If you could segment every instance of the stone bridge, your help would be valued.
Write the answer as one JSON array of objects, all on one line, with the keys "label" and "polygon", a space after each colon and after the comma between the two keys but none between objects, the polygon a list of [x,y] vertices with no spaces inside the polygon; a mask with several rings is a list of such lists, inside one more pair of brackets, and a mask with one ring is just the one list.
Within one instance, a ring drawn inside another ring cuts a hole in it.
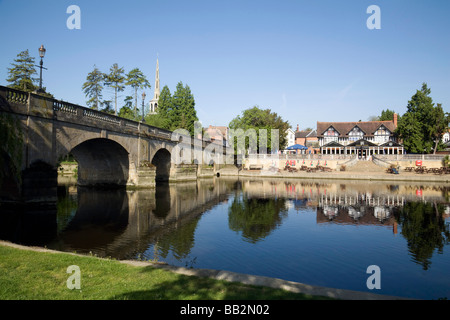
[{"label": "stone bridge", "polygon": [[[18,122],[23,138],[22,174],[21,191],[8,187],[8,176],[2,183],[2,191],[0,198],[16,193],[28,199],[33,198],[37,201],[41,195],[49,193],[43,189],[56,188],[57,182],[57,165],[68,153],[72,154],[78,163],[78,184],[84,186],[123,186],[152,187],[158,181],[172,181],[197,179],[197,177],[218,175],[218,167],[214,163],[219,155],[232,155],[223,144],[215,144],[211,149],[211,142],[178,135],[173,132],[84,107],[59,100],[48,98],[35,94],[0,86],[0,116],[12,115]],[[192,161],[183,163],[174,161],[174,153],[180,154],[186,151],[204,153],[207,149],[209,162],[196,164]],[[2,152],[1,156],[5,158],[4,163],[10,161],[6,153]],[[181,144],[190,148],[176,148]],[[9,176],[9,183],[13,179]]]}]

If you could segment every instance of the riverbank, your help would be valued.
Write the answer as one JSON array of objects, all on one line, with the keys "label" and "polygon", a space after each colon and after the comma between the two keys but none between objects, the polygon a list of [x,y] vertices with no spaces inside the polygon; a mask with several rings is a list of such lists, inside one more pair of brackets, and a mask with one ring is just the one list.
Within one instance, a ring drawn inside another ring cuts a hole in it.
[{"label": "riverbank", "polygon": [[[0,300],[7,300],[314,300],[333,299],[356,300],[402,300],[400,297],[384,296],[370,293],[313,286],[283,280],[216,270],[183,268],[155,262],[133,261],[120,261],[76,254],[60,252],[43,248],[21,246],[10,242],[0,241],[0,267],[3,271],[0,275]],[[67,267],[77,265],[80,271],[80,288],[69,289],[67,285],[71,278],[72,273],[67,273]]]},{"label": "riverbank", "polygon": [[297,179],[344,180],[362,180],[387,181],[425,182],[450,183],[450,174],[442,174],[440,175],[432,173],[426,173],[420,174],[413,172],[402,171],[398,174],[393,174],[385,172],[386,171],[381,169],[377,171],[342,171],[320,172],[309,172],[303,171],[291,172],[285,171],[275,172],[267,170],[240,170],[237,176],[246,177],[282,178]]}]

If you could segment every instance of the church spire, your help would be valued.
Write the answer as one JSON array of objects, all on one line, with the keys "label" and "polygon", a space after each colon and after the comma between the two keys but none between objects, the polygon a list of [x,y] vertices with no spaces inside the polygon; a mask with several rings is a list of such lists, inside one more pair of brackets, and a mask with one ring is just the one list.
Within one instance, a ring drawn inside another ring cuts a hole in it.
[{"label": "church spire", "polygon": [[154,100],[158,100],[159,98],[160,92],[160,88],[159,71],[159,61],[157,57],[156,71],[155,76],[155,87]]},{"label": "church spire", "polygon": [[150,112],[151,114],[155,114],[157,112],[158,102],[160,94],[160,88],[159,69],[159,59],[157,58],[156,68],[155,79],[154,97],[153,98],[150,102]]}]

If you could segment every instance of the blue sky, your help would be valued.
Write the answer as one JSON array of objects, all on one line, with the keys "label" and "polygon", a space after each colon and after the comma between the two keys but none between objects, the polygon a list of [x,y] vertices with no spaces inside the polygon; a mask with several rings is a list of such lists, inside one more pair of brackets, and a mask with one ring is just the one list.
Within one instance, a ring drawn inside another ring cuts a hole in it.
[{"label": "blue sky", "polygon": [[[289,121],[294,130],[298,123],[301,128],[316,127],[316,121],[364,121],[388,108],[404,114],[408,101],[424,81],[429,85],[434,103],[442,103],[444,111],[450,111],[450,1],[446,0],[376,0],[256,1],[244,0],[240,1],[190,0],[130,1],[0,0],[0,20],[3,26],[0,56],[0,85],[6,85],[7,69],[18,53],[28,48],[38,64],[38,49],[43,43],[47,50],[44,60],[44,85],[56,98],[82,105],[87,101],[81,88],[94,64],[105,73],[114,62],[128,71],[136,67],[140,68],[154,87],[156,58],[159,57],[161,86],[167,85],[173,93],[179,80],[188,85],[195,96],[197,114],[203,125],[226,125],[244,110],[255,105],[270,109]],[[65,12],[70,5],[78,5],[81,10],[81,30],[69,30],[65,23],[70,16]],[[378,5],[381,11],[381,29],[369,30],[365,24],[370,15],[366,11],[370,5]],[[113,91],[105,90],[103,99],[112,99]],[[147,94],[147,101],[153,94],[153,87]],[[131,92],[121,93],[121,100]]]}]

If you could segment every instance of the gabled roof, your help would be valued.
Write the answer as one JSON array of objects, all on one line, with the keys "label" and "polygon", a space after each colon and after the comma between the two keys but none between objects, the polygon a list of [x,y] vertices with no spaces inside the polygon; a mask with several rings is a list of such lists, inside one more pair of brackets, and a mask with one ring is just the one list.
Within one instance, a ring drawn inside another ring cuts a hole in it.
[{"label": "gabled roof", "polygon": [[205,132],[210,138],[214,138],[217,139],[218,137],[226,140],[227,138],[228,140],[228,132],[229,128],[225,126],[214,126],[210,125],[209,127],[203,128]]},{"label": "gabled roof", "polygon": [[297,131],[295,134],[295,138],[308,138],[317,137],[317,131],[314,129],[310,131]]},{"label": "gabled roof", "polygon": [[359,128],[364,134],[365,136],[367,133],[367,132],[357,124],[349,130],[346,134],[346,135],[350,135],[348,134],[355,128]]},{"label": "gabled roof", "polygon": [[348,137],[348,133],[356,126],[360,128],[364,133],[365,131],[365,136],[373,136],[380,126],[383,125],[391,132],[395,131],[394,121],[368,121],[366,122],[317,122],[317,131],[318,137],[323,137],[324,132],[329,128],[332,127],[341,134],[340,137]]}]

